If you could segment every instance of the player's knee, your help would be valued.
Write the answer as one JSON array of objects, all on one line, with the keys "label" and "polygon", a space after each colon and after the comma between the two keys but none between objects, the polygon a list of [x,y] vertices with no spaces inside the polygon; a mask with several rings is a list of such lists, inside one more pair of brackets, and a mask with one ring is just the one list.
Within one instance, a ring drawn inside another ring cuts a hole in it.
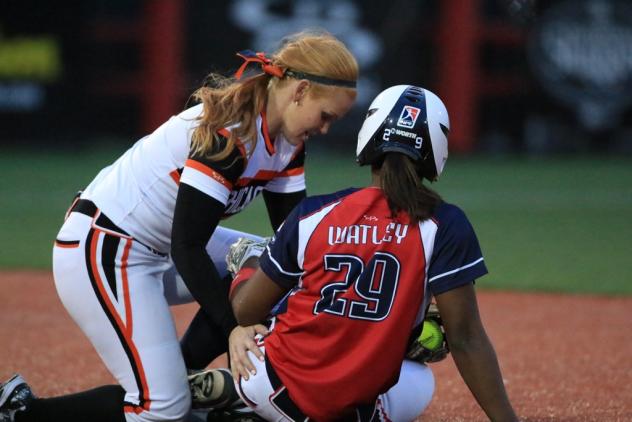
[{"label": "player's knee", "polygon": [[403,362],[398,383],[387,392],[380,397],[381,403],[383,410],[391,421],[395,422],[413,420],[425,410],[429,404],[434,393],[435,385],[434,377],[431,370],[428,366],[415,362],[407,360]]},{"label": "player's knee", "polygon": [[170,401],[169,399],[166,404],[165,409],[162,413],[165,415],[164,421],[183,421],[189,413],[191,409],[191,396],[188,387],[179,393],[176,397],[172,397]]},{"label": "player's knee", "polygon": [[182,389],[175,394],[170,394],[169,396],[153,395],[149,410],[139,414],[137,418],[126,418],[128,422],[180,422],[185,420],[191,409],[191,400],[190,391],[188,389]]},{"label": "player's knee", "polygon": [[416,362],[405,361],[404,365],[410,365],[411,369],[410,377],[411,389],[416,395],[417,398],[415,402],[416,404],[414,411],[416,415],[421,414],[431,402],[435,388],[435,381],[433,373],[429,366],[420,364]]}]

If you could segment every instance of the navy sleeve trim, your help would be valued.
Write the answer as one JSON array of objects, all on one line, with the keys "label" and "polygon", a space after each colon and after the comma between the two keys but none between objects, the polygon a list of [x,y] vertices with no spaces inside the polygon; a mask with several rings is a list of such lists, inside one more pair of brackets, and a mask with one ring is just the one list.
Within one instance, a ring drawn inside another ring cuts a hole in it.
[{"label": "navy sleeve trim", "polygon": [[302,276],[303,272],[294,273],[284,270],[281,266],[270,254],[268,248],[261,257],[260,260],[260,268],[268,277],[281,287],[286,289],[290,289],[297,285],[299,278]]},{"label": "navy sleeve trim", "polygon": [[452,204],[442,203],[435,212],[435,220],[439,226],[435,238],[433,251],[428,271],[428,287],[435,295],[471,282],[488,273],[479,243],[473,228],[462,210]]},{"label": "navy sleeve trim", "polygon": [[481,262],[483,262],[484,258],[480,256],[480,258],[468,264],[456,269],[449,271],[443,273],[435,276],[429,279],[430,283],[437,279],[445,277],[458,272],[469,268]]},{"label": "navy sleeve trim", "polygon": [[455,278],[442,283],[429,283],[429,288],[433,295],[437,295],[473,282],[477,279],[487,274],[487,268],[483,265],[478,265],[468,269],[462,273],[460,273],[458,278]]}]

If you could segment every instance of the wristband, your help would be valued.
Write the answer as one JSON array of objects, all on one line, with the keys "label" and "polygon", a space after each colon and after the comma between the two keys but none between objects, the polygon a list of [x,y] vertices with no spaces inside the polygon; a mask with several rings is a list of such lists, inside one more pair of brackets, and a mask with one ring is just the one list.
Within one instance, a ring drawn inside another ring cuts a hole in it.
[{"label": "wristband", "polygon": [[232,280],[229,292],[229,299],[232,300],[233,294],[237,286],[249,280],[252,276],[255,273],[256,269],[248,267],[243,267],[245,268],[240,269],[233,280]]}]

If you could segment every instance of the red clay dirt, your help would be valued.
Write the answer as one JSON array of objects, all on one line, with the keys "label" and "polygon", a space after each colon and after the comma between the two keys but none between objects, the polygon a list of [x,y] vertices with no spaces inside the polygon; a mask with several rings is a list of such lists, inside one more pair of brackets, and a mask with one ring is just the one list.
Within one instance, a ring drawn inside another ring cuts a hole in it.
[{"label": "red clay dirt", "polygon": [[[511,401],[524,421],[632,421],[632,297],[622,298],[480,291],[478,295],[482,317],[497,352]],[[57,297],[50,272],[0,272],[0,379],[4,380],[15,372],[21,373],[32,386],[36,394],[43,397],[74,392],[113,381],[89,343],[68,315]],[[479,421],[487,420],[459,376],[452,361],[448,359],[432,365],[437,385],[434,399],[420,420],[427,421]],[[196,309],[195,304],[173,307],[178,329],[181,334]]]}]

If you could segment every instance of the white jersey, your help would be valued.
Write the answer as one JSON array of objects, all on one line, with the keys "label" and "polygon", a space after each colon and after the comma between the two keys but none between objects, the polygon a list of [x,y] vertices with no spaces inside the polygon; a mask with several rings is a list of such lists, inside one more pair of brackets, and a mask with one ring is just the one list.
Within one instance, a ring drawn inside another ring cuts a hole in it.
[{"label": "white jersey", "polygon": [[[103,169],[82,193],[82,198],[92,200],[97,206],[112,222],[135,238],[158,251],[169,252],[173,217],[179,183],[187,184],[225,204],[225,217],[237,213],[253,200],[261,190],[284,193],[297,192],[305,189],[304,169],[304,145],[293,146],[280,134],[274,141],[269,138],[264,114],[257,117],[257,142],[252,152],[252,142],[239,145],[226,159],[216,162],[190,154],[191,137],[204,106],[200,104],[172,117],[152,133],[137,142],[113,164]],[[220,131],[221,139],[226,140],[229,128]]]}]

